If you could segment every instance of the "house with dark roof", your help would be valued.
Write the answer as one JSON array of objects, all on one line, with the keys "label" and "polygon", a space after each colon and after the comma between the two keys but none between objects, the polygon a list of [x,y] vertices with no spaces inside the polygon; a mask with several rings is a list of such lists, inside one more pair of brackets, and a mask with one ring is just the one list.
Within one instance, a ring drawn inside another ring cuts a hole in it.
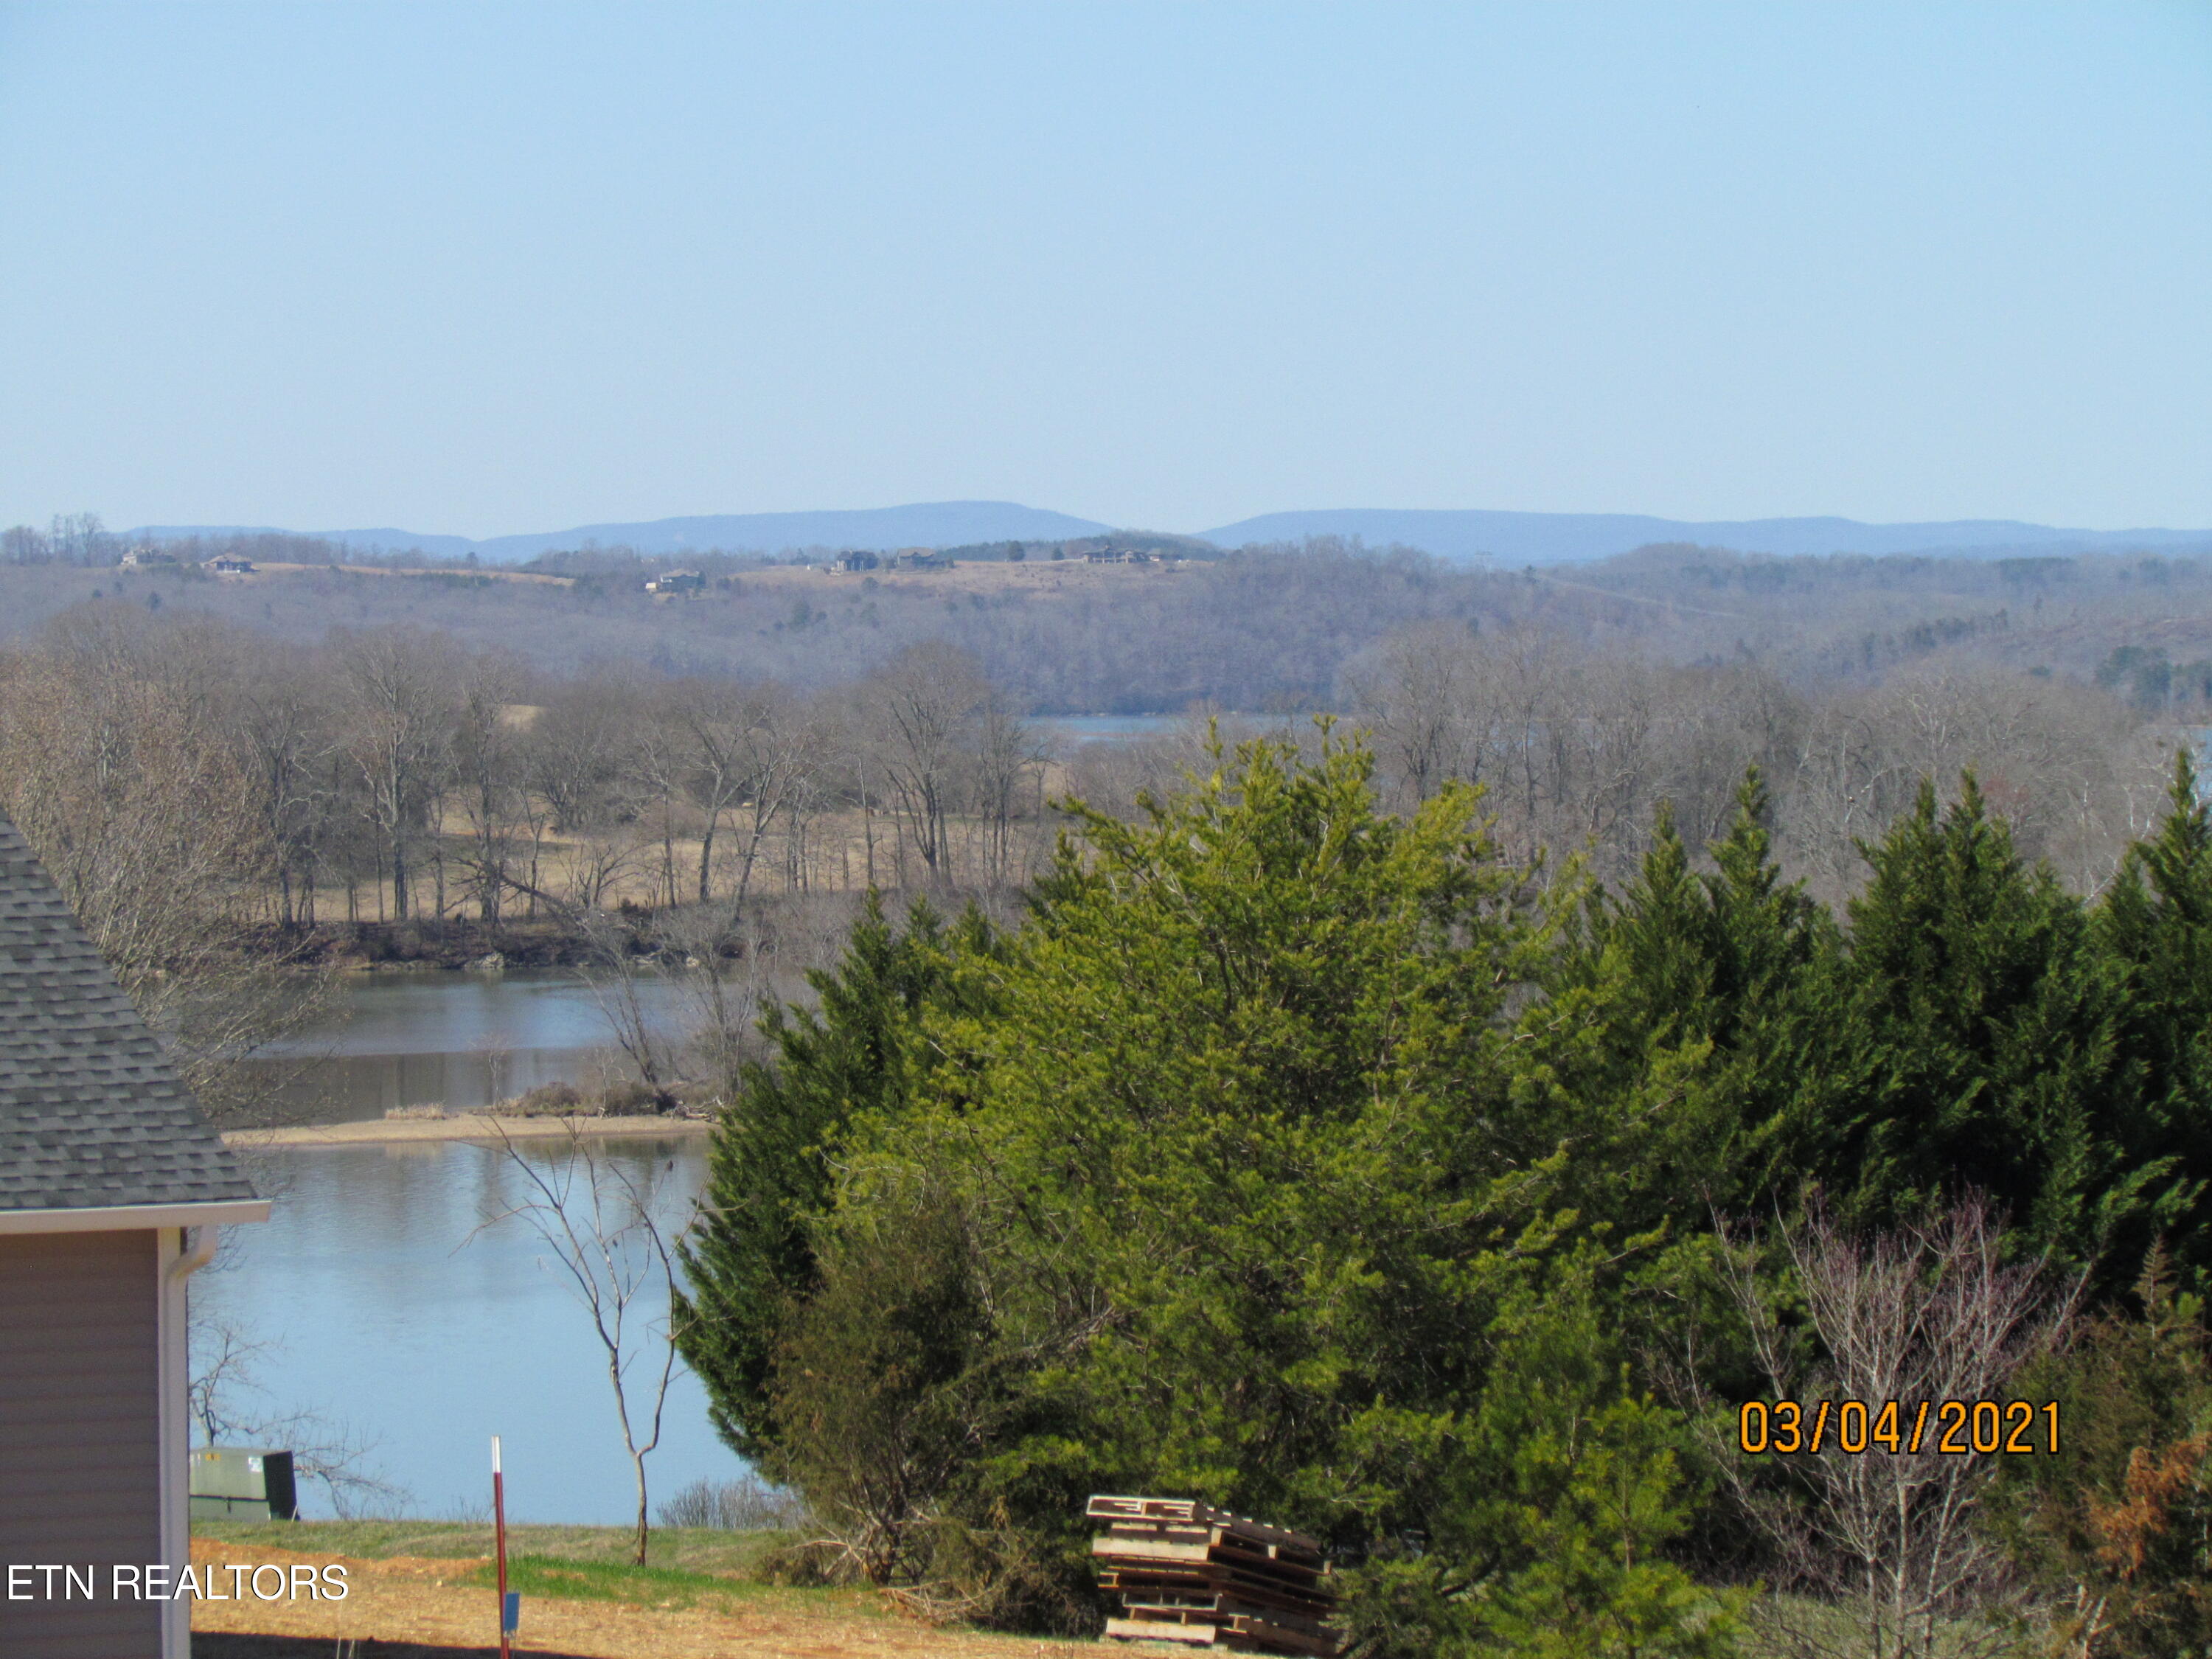
[{"label": "house with dark roof", "polygon": [[148,1597],[148,1582],[173,1583],[188,1560],[185,1279],[211,1257],[220,1226],[266,1219],[268,1206],[209,1123],[17,830],[0,818],[0,1570],[49,1564],[74,1572],[12,1574],[0,1594],[0,1655],[8,1659],[185,1659],[190,1601]]}]

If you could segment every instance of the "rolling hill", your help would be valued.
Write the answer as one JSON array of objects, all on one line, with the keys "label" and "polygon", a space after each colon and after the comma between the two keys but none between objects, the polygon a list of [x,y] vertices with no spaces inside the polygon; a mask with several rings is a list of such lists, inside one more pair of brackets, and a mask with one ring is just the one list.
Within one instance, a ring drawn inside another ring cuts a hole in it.
[{"label": "rolling hill", "polygon": [[[1404,544],[1451,560],[1489,559],[1504,567],[1591,562],[1659,543],[1688,543],[1779,555],[1923,553],[1991,556],[2139,550],[2174,554],[2212,554],[2212,530],[2086,530],[2000,520],[1875,525],[1838,517],[1782,518],[1738,521],[1685,521],[1646,515],[1380,508],[1343,508],[1269,514],[1199,533],[1198,538],[1226,548],[1328,536],[1360,538],[1371,546]],[[310,532],[358,550],[420,550],[435,556],[516,563],[556,549],[625,545],[648,555],[677,555],[708,550],[771,552],[812,547],[883,550],[909,546],[955,547],[1007,541],[1053,541],[1103,534],[1115,526],[1055,512],[1003,501],[946,501],[870,509],[678,517],[647,522],[601,524],[480,539],[386,527]],[[246,527],[149,526],[126,533],[146,540],[258,532]]]},{"label": "rolling hill", "polygon": [[[563,531],[511,535],[480,539],[386,528],[305,532],[362,550],[419,550],[441,556],[459,557],[472,551],[489,562],[521,562],[555,549],[574,549],[592,542],[604,546],[627,545],[646,554],[674,554],[708,550],[774,551],[819,546],[878,550],[910,546],[951,546],[1006,540],[1048,541],[1097,534],[1109,526],[1006,501],[950,501],[869,509],[681,517],[647,522],[589,525]],[[256,533],[260,526],[143,526],[127,534],[147,539]]]},{"label": "rolling hill", "polygon": [[1494,511],[1354,508],[1271,514],[1202,532],[1203,538],[1225,547],[1329,535],[1359,538],[1370,544],[1402,544],[1454,560],[1486,556],[1511,566],[1591,561],[1660,543],[1690,543],[1781,555],[1942,553],[1996,556],[2141,549],[2174,553],[2212,553],[2212,531],[2135,530],[2101,532],[1996,520],[1910,524],[1868,524],[1838,517],[1787,518],[1744,521],[1681,521],[1644,515],[1540,514]]}]

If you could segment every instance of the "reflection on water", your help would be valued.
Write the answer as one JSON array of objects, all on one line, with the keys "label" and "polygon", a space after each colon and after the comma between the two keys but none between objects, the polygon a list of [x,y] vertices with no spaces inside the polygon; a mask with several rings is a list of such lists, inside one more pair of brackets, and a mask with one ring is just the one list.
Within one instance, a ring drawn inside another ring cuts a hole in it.
[{"label": "reflection on water", "polygon": [[[630,1472],[622,1449],[602,1351],[556,1261],[523,1223],[511,1219],[476,1233],[480,1223],[527,1199],[527,1182],[502,1150],[457,1143],[280,1148],[252,1154],[256,1182],[274,1203],[268,1224],[226,1230],[218,1261],[191,1282],[198,1303],[278,1346],[258,1367],[263,1393],[247,1402],[264,1413],[310,1407],[381,1441],[370,1462],[410,1492],[410,1514],[435,1516],[475,1510],[489,1503],[488,1437],[504,1436],[508,1504],[517,1518],[549,1522],[623,1522],[634,1512]],[[708,1425],[703,1389],[680,1364],[670,1392],[661,1449],[647,1460],[655,1500],[696,1478],[732,1479],[742,1467]],[[704,1176],[704,1140],[675,1137],[600,1142],[630,1176],[678,1209],[699,1191]],[[568,1155],[564,1144],[537,1142],[520,1149],[540,1169],[553,1169]],[[653,1297],[648,1314],[656,1338],[665,1328],[665,1297]],[[307,1492],[310,1512],[329,1513],[320,1493]]]},{"label": "reflection on water", "polygon": [[[471,1109],[553,1081],[594,1083],[626,1069],[611,1044],[611,1029],[594,992],[573,973],[489,974],[426,973],[357,975],[345,983],[331,1019],[267,1052],[253,1068],[280,1080],[278,1100],[287,1116],[302,1121],[331,1121],[379,1118],[393,1107],[428,1103]],[[640,988],[650,1014],[672,1033],[684,1024],[680,992],[672,985],[647,981]]]}]

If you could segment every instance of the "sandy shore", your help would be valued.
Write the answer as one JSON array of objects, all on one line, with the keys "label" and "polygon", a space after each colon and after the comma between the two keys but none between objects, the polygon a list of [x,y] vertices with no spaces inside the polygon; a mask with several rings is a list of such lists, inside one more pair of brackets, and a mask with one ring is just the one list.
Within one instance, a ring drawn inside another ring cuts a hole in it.
[{"label": "sandy shore", "polygon": [[574,1134],[599,1137],[656,1138],[672,1135],[704,1135],[712,1130],[709,1120],[656,1116],[505,1117],[477,1114],[457,1114],[441,1118],[380,1119],[331,1124],[229,1131],[222,1136],[227,1144],[247,1146],[334,1145],[429,1141],[491,1141],[567,1137]]}]

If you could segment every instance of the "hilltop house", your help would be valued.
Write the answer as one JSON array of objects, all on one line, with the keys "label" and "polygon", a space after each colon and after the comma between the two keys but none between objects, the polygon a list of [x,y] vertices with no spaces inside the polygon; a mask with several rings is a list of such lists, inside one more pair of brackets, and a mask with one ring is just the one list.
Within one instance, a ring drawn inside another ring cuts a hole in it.
[{"label": "hilltop house", "polygon": [[238,576],[254,574],[256,568],[252,561],[241,557],[219,556],[206,562],[204,568],[209,574],[217,576]]},{"label": "hilltop house", "polygon": [[143,1585],[173,1579],[188,1561],[185,1278],[210,1258],[220,1225],[266,1219],[268,1207],[181,1085],[157,1043],[13,825],[0,818],[0,1566],[51,1563],[76,1573],[14,1578],[0,1609],[0,1656],[14,1659],[185,1659],[190,1601],[143,1597]]},{"label": "hilltop house", "polygon": [[646,582],[646,591],[654,594],[671,595],[702,592],[706,586],[706,578],[702,572],[696,570],[672,570]]},{"label": "hilltop house", "polygon": [[842,552],[831,561],[828,568],[832,574],[850,574],[877,569],[882,562],[875,552],[858,550]]},{"label": "hilltop house", "polygon": [[119,562],[125,568],[176,568],[179,562],[175,555],[163,550],[143,544],[131,548],[122,555]]}]

